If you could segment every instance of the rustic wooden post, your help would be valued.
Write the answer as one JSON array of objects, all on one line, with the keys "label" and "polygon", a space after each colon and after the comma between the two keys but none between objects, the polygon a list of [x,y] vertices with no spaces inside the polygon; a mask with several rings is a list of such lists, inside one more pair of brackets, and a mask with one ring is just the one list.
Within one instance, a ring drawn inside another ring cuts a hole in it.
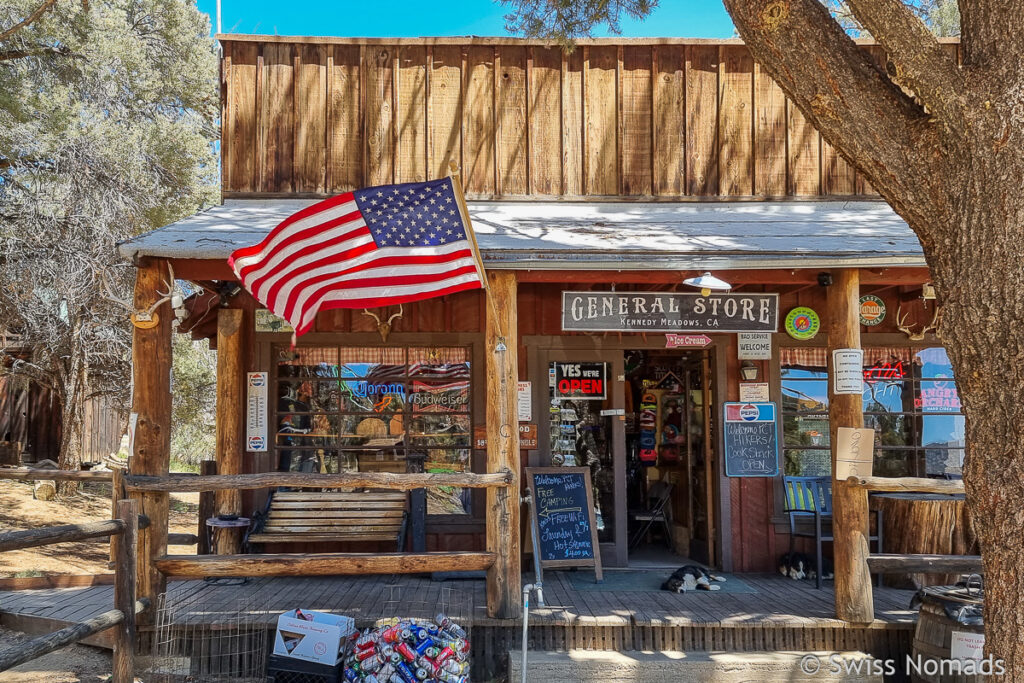
[{"label": "rustic wooden post", "polygon": [[870,623],[874,620],[872,588],[867,564],[869,525],[869,510],[866,490],[835,479],[837,468],[837,431],[839,427],[863,428],[862,396],[858,394],[834,394],[833,349],[860,349],[859,298],[859,271],[853,268],[833,271],[833,284],[828,288],[827,309],[830,320],[828,340],[829,386],[829,414],[832,451],[833,493],[833,541],[835,572],[835,600],[837,617],[850,623]]},{"label": "rustic wooden post", "polygon": [[[111,498],[111,518],[116,519],[118,515],[118,502],[128,498],[126,490],[124,486],[124,470],[120,468],[114,468],[111,473],[112,475]],[[116,536],[110,536],[110,562],[113,566],[117,559],[117,554]]]},{"label": "rustic wooden post", "polygon": [[[198,535],[197,555],[206,555],[212,553],[210,530],[206,523],[208,519],[216,514],[215,491],[204,491],[199,493],[198,518]],[[205,460],[200,463],[200,475],[204,476],[217,474],[217,464],[215,460]]]},{"label": "rustic wooden post", "polygon": [[[216,456],[218,474],[242,474],[242,444],[245,382],[244,355],[244,311],[240,309],[220,309],[218,313],[217,344]],[[219,528],[214,530],[213,551],[217,554],[238,554],[241,549],[241,528]],[[216,515],[241,514],[241,492],[236,489],[218,490],[215,495]]]},{"label": "rustic wooden post", "polygon": [[501,618],[517,618],[520,614],[519,594],[521,587],[520,548],[520,495],[519,438],[516,407],[518,372],[517,282],[515,272],[496,271],[487,274],[490,301],[487,306],[484,352],[486,359],[486,388],[487,472],[512,471],[512,481],[508,487],[488,488],[486,496],[486,548],[496,555],[495,563],[487,570],[487,599],[489,616]]},{"label": "rustic wooden post", "polygon": [[[141,323],[133,327],[133,413],[137,416],[130,465],[130,474],[163,476],[169,472],[170,448],[171,400],[170,394],[172,311],[168,303],[156,307],[157,325]],[[156,567],[155,559],[166,554],[168,525],[168,492],[134,492],[131,497],[139,501],[141,513],[149,518],[149,526],[138,534],[137,592],[140,597],[148,598],[153,606],[158,604],[157,598],[166,588],[166,579]],[[167,291],[169,275],[166,262],[155,259],[143,259],[138,266],[134,298],[135,311],[147,311],[162,298],[159,291]],[[142,618],[148,620],[151,616],[151,610]]]},{"label": "rustic wooden post", "polygon": [[115,630],[113,653],[113,683],[134,683],[134,655],[136,643],[136,557],[138,533],[139,502],[135,500],[120,500],[117,505],[118,511],[117,518],[125,523],[124,532],[111,537],[116,550],[114,602],[115,608],[123,612],[124,618]]}]

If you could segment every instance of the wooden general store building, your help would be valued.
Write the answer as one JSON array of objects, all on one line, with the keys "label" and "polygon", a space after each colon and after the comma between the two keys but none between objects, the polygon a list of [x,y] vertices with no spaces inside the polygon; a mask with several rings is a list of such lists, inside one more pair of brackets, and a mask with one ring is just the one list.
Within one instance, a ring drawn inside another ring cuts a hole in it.
[{"label": "wooden general store building", "polygon": [[[723,599],[715,624],[760,624],[772,609],[795,610],[788,627],[835,629],[860,623],[856,638],[818,642],[874,650],[907,643],[913,618],[896,606],[907,594],[871,588],[867,564],[869,519],[866,488],[835,483],[835,596],[777,576],[777,561],[791,547],[783,476],[830,476],[836,428],[868,426],[876,430],[875,475],[955,480],[963,457],[963,419],[945,352],[926,328],[937,312],[921,247],[907,226],[811,126],[737,40],[585,39],[571,54],[540,42],[502,38],[356,39],[225,35],[222,66],[222,205],[120,245],[138,266],[137,309],[149,308],[169,276],[202,285],[178,330],[209,340],[218,352],[217,479],[168,477],[171,312],[161,308],[157,325],[135,329],[135,448],[128,485],[154,523],[140,534],[140,594],[157,594],[168,576],[383,574],[487,569],[486,604],[495,625],[520,613],[521,572],[529,567],[528,514],[519,501],[525,467],[575,463],[591,467],[604,567],[679,566],[690,558],[729,573],[761,575],[775,608]],[[381,310],[324,311],[296,345],[236,282],[225,260],[236,247],[257,243],[279,221],[320,198],[366,186],[442,178],[458,166],[495,306],[479,290]],[[166,490],[216,489],[218,512],[256,516],[276,487],[415,489],[437,483],[426,494],[425,514],[414,512],[401,555],[393,541],[250,543],[224,533],[210,556],[166,556]],[[705,313],[696,329],[646,331],[601,312],[610,300],[640,319],[653,297],[701,296],[682,281],[709,271],[732,286],[733,306],[765,301],[771,310],[767,357],[744,361],[725,309]],[[743,477],[727,470],[725,403],[775,403],[778,467]],[[630,515],[658,480],[670,484],[671,533],[648,534],[630,548]],[[831,349],[862,348],[865,394],[831,396]],[[556,400],[558,365],[600,367],[603,399]],[[246,373],[266,373],[265,440],[253,442]],[[659,420],[655,463],[643,467],[642,397],[656,390]],[[786,317],[801,306],[817,314],[821,332],[803,340],[784,332]],[[686,624],[689,596],[658,595],[668,615],[646,627]],[[878,324],[861,325],[860,296],[875,296],[887,313]],[[709,635],[694,647],[750,649]],[[967,546],[927,549],[949,555],[973,551]],[[574,329],[574,318],[594,317],[586,330]],[[800,635],[788,649],[815,646]],[[880,47],[862,45],[882,61]],[[814,554],[804,538],[796,548]]]}]

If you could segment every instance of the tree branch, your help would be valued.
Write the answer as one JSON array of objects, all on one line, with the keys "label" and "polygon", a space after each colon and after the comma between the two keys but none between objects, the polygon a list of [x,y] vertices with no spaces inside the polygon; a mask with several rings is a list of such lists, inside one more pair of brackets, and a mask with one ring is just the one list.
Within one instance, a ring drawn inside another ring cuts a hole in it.
[{"label": "tree branch", "polygon": [[0,33],[0,41],[5,40],[21,29],[26,27],[35,21],[53,6],[55,5],[57,0],[44,0],[44,2],[31,14],[25,19]]},{"label": "tree branch", "polygon": [[[56,4],[57,0],[45,0],[42,4],[25,19],[0,33],[0,41],[6,40],[17,32],[33,23]],[[83,11],[89,12],[89,0],[82,0]]]},{"label": "tree branch", "polygon": [[51,55],[81,57],[81,55],[76,55],[64,47],[42,46],[41,47],[20,49],[4,51],[0,51],[0,61],[8,61],[30,57],[53,56]]},{"label": "tree branch", "polygon": [[[938,216],[948,215],[948,191],[937,197],[931,190],[942,155],[935,152],[944,142],[926,112],[880,70],[867,52],[859,48],[818,0],[723,0],[753,57],[764,67],[831,145],[856,166],[901,216],[917,229],[935,222]],[[929,237],[918,233],[923,242]]]},{"label": "tree branch", "polygon": [[963,130],[966,106],[963,100],[965,96],[965,79],[953,56],[944,50],[935,36],[912,10],[901,0],[847,0],[848,5],[856,17],[885,49],[897,70],[895,78],[912,90],[917,98],[932,112],[939,116],[950,130]]}]

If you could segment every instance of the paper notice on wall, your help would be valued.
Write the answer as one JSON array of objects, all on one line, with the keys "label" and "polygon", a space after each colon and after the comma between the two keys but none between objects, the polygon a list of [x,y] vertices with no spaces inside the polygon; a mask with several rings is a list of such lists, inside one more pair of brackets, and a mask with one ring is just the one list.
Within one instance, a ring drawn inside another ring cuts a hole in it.
[{"label": "paper notice on wall", "polygon": [[518,381],[517,404],[518,421],[523,422],[529,422],[533,420],[532,409],[532,382],[528,381]]},{"label": "paper notice on wall", "polygon": [[851,477],[866,477],[872,475],[874,430],[841,427],[837,429],[836,460],[836,479],[841,481]]},{"label": "paper notice on wall", "polygon": [[757,402],[768,402],[770,399],[769,383],[745,382],[739,383],[739,398],[741,402],[746,402],[750,403]]},{"label": "paper notice on wall", "polygon": [[979,633],[959,631],[952,631],[951,636],[951,644],[950,657],[953,659],[968,659],[981,661],[984,657],[984,647],[985,637],[984,633]]},{"label": "paper notice on wall", "polygon": [[863,390],[863,349],[835,349],[833,353],[832,373],[833,377],[833,390],[835,394],[861,394]]},{"label": "paper notice on wall", "polygon": [[246,434],[246,451],[251,452],[266,452],[268,448],[267,418],[268,372],[252,372],[247,374],[247,411]]}]

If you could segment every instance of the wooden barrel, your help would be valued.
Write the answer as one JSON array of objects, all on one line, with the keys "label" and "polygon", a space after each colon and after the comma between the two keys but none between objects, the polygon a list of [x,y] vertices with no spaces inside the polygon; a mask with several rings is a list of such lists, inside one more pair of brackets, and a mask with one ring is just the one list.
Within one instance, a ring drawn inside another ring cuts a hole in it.
[{"label": "wooden barrel", "polygon": [[967,642],[980,638],[983,643],[984,626],[982,620],[983,597],[976,591],[970,592],[958,586],[937,586],[923,589],[918,595],[921,601],[912,647],[912,657],[919,668],[909,667],[910,679],[916,683],[982,683],[989,676],[965,674],[963,668],[958,669],[951,661],[954,655],[962,656]]}]

